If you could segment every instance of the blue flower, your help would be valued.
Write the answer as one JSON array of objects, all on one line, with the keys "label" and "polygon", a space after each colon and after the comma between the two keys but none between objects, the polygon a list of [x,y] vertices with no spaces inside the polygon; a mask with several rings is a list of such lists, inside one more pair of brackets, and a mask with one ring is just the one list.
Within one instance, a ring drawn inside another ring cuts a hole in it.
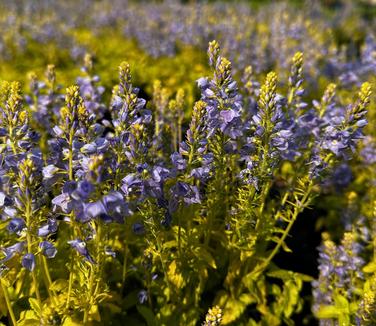
[{"label": "blue flower", "polygon": [[4,248],[2,248],[2,250],[5,255],[5,256],[1,261],[2,263],[7,261],[11,259],[15,254],[19,254],[20,253],[24,250],[25,242],[19,242],[11,246]]},{"label": "blue flower", "polygon": [[209,177],[210,176],[211,168],[208,166],[202,166],[204,167],[200,167],[192,169],[190,175],[191,176],[197,179],[202,181],[206,181]]},{"label": "blue flower", "polygon": [[90,144],[85,144],[80,150],[83,154],[90,155],[95,154],[97,151],[97,147],[95,143],[88,143]]},{"label": "blue flower", "polygon": [[184,182],[177,182],[175,186],[171,188],[171,192],[173,196],[173,197],[182,198],[185,203],[189,205],[190,204],[201,203],[200,195],[197,187],[195,186],[190,185]]},{"label": "blue flower", "polygon": [[336,128],[332,126],[328,126],[325,130],[325,134],[324,138],[322,142],[322,148],[327,149],[331,151],[337,156],[341,156],[346,149],[350,147],[351,144],[350,139],[350,135],[348,131],[344,130],[339,130]]},{"label": "blue flower", "polygon": [[38,229],[37,233],[39,237],[45,237],[57,231],[58,227],[57,221],[54,219],[48,219],[46,224],[43,225]]},{"label": "blue flower", "polygon": [[105,206],[101,200],[95,202],[89,203],[84,205],[85,209],[84,208],[85,214],[89,219],[91,219],[96,218],[107,214],[107,211]]},{"label": "blue flower", "polygon": [[242,122],[240,118],[242,107],[242,101],[237,89],[237,83],[233,80],[230,61],[224,58],[219,55],[219,47],[218,42],[214,41],[209,43],[208,55],[211,67],[214,71],[213,79],[200,78],[197,82],[201,90],[201,100],[207,104],[206,111],[206,125],[208,132],[210,138],[218,130],[233,139],[242,135]]},{"label": "blue flower", "polygon": [[72,240],[68,241],[68,244],[70,244],[72,248],[73,248],[81,255],[90,263],[95,264],[95,262],[90,255],[85,242],[79,239],[74,239],[76,240]]},{"label": "blue flower", "polygon": [[6,206],[4,207],[11,206],[13,204],[13,200],[7,195],[3,192],[0,191],[0,207]]},{"label": "blue flower", "polygon": [[53,205],[58,206],[59,206],[64,213],[69,213],[71,212],[73,208],[73,204],[71,199],[68,193],[63,193],[53,198],[52,203]]},{"label": "blue flower", "polygon": [[73,191],[72,196],[75,200],[86,200],[89,196],[94,190],[94,186],[88,181],[84,180],[80,182],[79,182],[75,191]]},{"label": "blue flower", "polygon": [[42,171],[44,179],[50,179],[54,177],[59,170],[56,166],[51,164],[43,168],[43,171]]},{"label": "blue flower", "polygon": [[7,230],[11,233],[16,233],[18,236],[26,226],[25,221],[21,218],[12,218],[7,227]]},{"label": "blue flower", "polygon": [[77,188],[77,182],[75,181],[66,181],[63,186],[62,192],[66,194],[67,194],[71,195]]},{"label": "blue flower", "polygon": [[43,255],[44,255],[48,258],[54,258],[57,252],[57,250],[53,244],[47,241],[44,241],[40,243],[39,246],[42,250]]},{"label": "blue flower", "polygon": [[334,304],[334,298],[333,296],[336,288],[342,288],[347,294],[347,298],[351,299],[357,290],[354,285],[356,281],[363,278],[362,268],[364,264],[364,260],[359,255],[363,248],[360,244],[355,241],[353,233],[347,232],[344,236],[340,245],[336,245],[327,238],[319,248],[319,278],[312,283],[314,303],[313,310],[315,311],[322,305]]},{"label": "blue flower", "polygon": [[128,174],[122,181],[123,183],[121,187],[122,190],[126,196],[136,195],[137,197],[141,197],[144,193],[144,182],[135,174]]},{"label": "blue flower", "polygon": [[145,290],[141,290],[138,294],[138,299],[141,304],[144,304],[148,299],[148,292]]},{"label": "blue flower", "polygon": [[23,267],[30,271],[33,271],[35,267],[35,257],[32,253],[28,253],[24,255],[21,262]]},{"label": "blue flower", "polygon": [[361,152],[361,155],[363,159],[365,164],[372,164],[376,163],[376,143],[374,139],[370,136],[366,137],[365,136],[364,142],[363,140],[364,146]]},{"label": "blue flower", "polygon": [[187,163],[185,159],[184,159],[180,153],[176,152],[175,152],[171,155],[171,159],[172,163],[174,166],[178,171],[186,169],[187,165]]},{"label": "blue flower", "polygon": [[112,256],[114,258],[116,257],[116,253],[115,252],[111,247],[107,246],[104,249],[105,254],[108,256]]},{"label": "blue flower", "polygon": [[342,164],[335,168],[332,177],[332,181],[338,190],[339,189],[347,187],[350,183],[353,177],[352,171],[349,165],[345,163]]},{"label": "blue flower", "polygon": [[140,222],[137,222],[133,223],[132,227],[132,231],[137,235],[143,235],[145,233],[145,229],[143,224]]},{"label": "blue flower", "polygon": [[155,166],[152,171],[151,174],[154,181],[159,182],[157,183],[163,182],[169,177],[170,173],[170,172],[168,169],[164,168],[161,166]]},{"label": "blue flower", "polygon": [[105,207],[107,216],[109,217],[109,221],[111,222],[115,221],[119,223],[123,222],[125,216],[130,215],[130,212],[122,194],[119,192],[115,191],[111,191],[111,192],[103,197],[103,203]]}]

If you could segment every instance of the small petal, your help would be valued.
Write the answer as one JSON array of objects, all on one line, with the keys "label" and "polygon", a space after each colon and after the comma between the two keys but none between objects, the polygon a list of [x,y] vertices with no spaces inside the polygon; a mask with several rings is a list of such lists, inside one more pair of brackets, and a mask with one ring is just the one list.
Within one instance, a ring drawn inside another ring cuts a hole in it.
[{"label": "small petal", "polygon": [[28,253],[24,255],[21,262],[23,267],[30,271],[33,271],[35,267],[35,257],[32,253]]}]

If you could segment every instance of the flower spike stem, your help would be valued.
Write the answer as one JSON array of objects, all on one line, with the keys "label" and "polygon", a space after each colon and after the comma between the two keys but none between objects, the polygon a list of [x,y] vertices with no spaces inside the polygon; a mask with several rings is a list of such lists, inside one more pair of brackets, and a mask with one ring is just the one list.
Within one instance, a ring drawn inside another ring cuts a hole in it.
[{"label": "flower spike stem", "polygon": [[[28,252],[32,252],[32,236],[30,231],[31,225],[32,215],[32,210],[31,201],[29,195],[27,195],[26,198],[26,210],[25,214],[27,229],[27,242]],[[40,306],[42,306],[42,302],[41,297],[39,290],[39,286],[38,279],[36,274],[36,270],[35,269],[31,271],[31,272],[33,283],[35,288],[35,292],[37,300]]]},{"label": "flower spike stem", "polygon": [[17,321],[13,310],[9,296],[8,291],[2,280],[0,278],[0,281],[3,293],[6,303],[9,314],[12,322],[13,326],[17,326]]},{"label": "flower spike stem", "polygon": [[287,226],[277,244],[267,258],[261,265],[258,269],[257,267],[257,272],[262,272],[268,266],[283,244],[289,233],[297,218],[297,217],[301,212],[309,201],[313,186],[313,182],[314,181],[310,180],[305,193],[301,201],[298,202],[294,209],[294,212]]},{"label": "flower spike stem", "polygon": [[49,295],[49,296],[54,303],[55,304],[57,305],[56,296],[56,292],[50,289],[52,282],[51,276],[50,274],[47,260],[45,256],[41,256],[40,258],[42,269],[43,267],[43,276],[46,288]]}]

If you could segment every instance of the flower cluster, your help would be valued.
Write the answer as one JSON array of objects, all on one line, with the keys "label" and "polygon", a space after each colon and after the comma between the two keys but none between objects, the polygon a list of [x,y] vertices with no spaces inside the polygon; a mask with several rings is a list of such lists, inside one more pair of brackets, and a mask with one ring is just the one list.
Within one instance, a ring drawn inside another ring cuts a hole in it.
[{"label": "flower cluster", "polygon": [[218,326],[221,324],[222,316],[222,309],[217,306],[214,307],[210,309],[209,310],[205,318],[205,322],[202,324],[205,326]]},{"label": "flower cluster", "polygon": [[319,270],[320,272],[318,280],[313,282],[313,294],[314,302],[313,310],[320,315],[320,307],[338,304],[339,296],[343,296],[349,301],[353,300],[357,293],[357,287],[360,281],[363,277],[361,270],[364,264],[364,260],[360,256],[363,247],[354,239],[354,234],[350,232],[344,234],[341,245],[337,246],[329,239],[325,239],[320,248],[319,261]]}]

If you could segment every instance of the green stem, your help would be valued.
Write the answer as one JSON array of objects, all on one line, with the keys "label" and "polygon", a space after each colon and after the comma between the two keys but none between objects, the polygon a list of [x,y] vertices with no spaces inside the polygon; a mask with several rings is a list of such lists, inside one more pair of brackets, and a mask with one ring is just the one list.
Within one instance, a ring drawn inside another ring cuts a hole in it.
[{"label": "green stem", "polygon": [[178,125],[178,143],[179,145],[182,141],[182,122],[179,118]]},{"label": "green stem", "polygon": [[[103,253],[104,247],[103,243],[104,239],[102,239],[103,233],[102,226],[100,221],[98,221],[97,227],[96,238],[95,236],[96,244],[95,246],[96,250],[96,259],[97,265],[91,265],[90,274],[88,294],[89,294],[89,299],[85,307],[84,311],[84,315],[83,324],[87,323],[89,315],[91,309],[97,302],[95,301],[101,288],[102,276],[102,271],[104,263],[103,261]],[[95,284],[94,292],[93,290]]]},{"label": "green stem", "polygon": [[179,211],[177,215],[178,229],[178,250],[180,258],[182,257],[181,244],[181,231],[180,216]]},{"label": "green stem", "polygon": [[[73,127],[71,127],[69,133],[68,148],[69,152],[68,161],[68,176],[70,181],[74,180],[73,175],[73,143],[74,133],[75,131]],[[73,280],[74,272],[73,274],[75,259],[74,260],[74,255],[75,254],[71,253],[71,264],[69,274],[69,278],[68,289],[66,307],[67,311],[69,309],[71,294],[73,284]],[[71,213],[70,214],[70,220],[72,224],[73,228],[73,234],[75,237],[75,225],[73,220],[74,216],[73,212]]]},{"label": "green stem", "polygon": [[97,281],[93,297],[96,297],[100,288],[100,285],[102,278],[101,279],[103,265],[102,260],[104,247],[102,241],[102,228],[100,220],[98,223],[96,241],[96,259],[97,263],[96,265],[96,269],[93,268],[93,272],[94,270],[98,273],[97,277]]},{"label": "green stem", "polygon": [[[28,191],[26,191],[26,200],[25,215],[27,231],[26,235],[27,243],[28,253],[32,253],[32,244],[31,223],[31,219],[32,211],[31,204],[29,196]],[[31,272],[34,288],[35,286],[35,292],[37,300],[40,306],[42,306],[41,296],[40,296],[38,280],[37,278],[35,269]]]},{"label": "green stem", "polygon": [[119,179],[119,168],[121,161],[121,155],[119,154],[119,150],[116,150],[117,156],[117,161],[115,174],[114,181],[114,190],[118,190],[120,182]]},{"label": "green stem", "polygon": [[178,148],[178,137],[177,132],[178,134],[177,127],[178,126],[174,125],[172,127],[172,132],[173,140],[172,140],[174,152],[177,152]]},{"label": "green stem", "polygon": [[72,291],[73,278],[74,260],[73,253],[71,256],[71,262],[69,278],[68,289],[67,297],[66,308],[68,311],[70,303],[71,289]]},{"label": "green stem", "polygon": [[260,205],[259,213],[260,219],[262,215],[264,210],[265,206],[266,199],[269,193],[271,186],[272,181],[269,181],[263,188],[262,194],[260,200]]},{"label": "green stem", "polygon": [[13,136],[13,127],[9,126],[9,132],[10,138],[10,142],[13,153],[13,154],[17,154],[17,150],[15,146],[16,141]]},{"label": "green stem", "polygon": [[33,270],[31,274],[32,274],[33,284],[34,284],[36,296],[39,306],[42,306],[42,302],[41,297],[39,290],[39,286],[38,281],[35,270]]},{"label": "green stem", "polygon": [[46,257],[42,257],[42,263],[44,270],[45,274],[46,282],[49,286],[52,284],[52,280],[50,275],[47,262]]},{"label": "green stem", "polygon": [[3,293],[6,303],[9,314],[13,325],[16,326],[17,326],[17,321],[13,310],[9,296],[8,291],[3,282],[1,278],[0,281]]},{"label": "green stem", "polygon": [[127,245],[125,242],[124,247],[124,255],[123,264],[122,277],[122,281],[123,285],[124,285],[126,277],[127,269]]},{"label": "green stem", "polygon": [[50,298],[54,303],[56,306],[57,304],[57,303],[55,295],[56,295],[55,291],[54,291],[50,289],[52,282],[51,276],[50,275],[47,261],[46,257],[42,256],[41,258],[43,270],[44,271],[43,276],[45,284],[46,287]]},{"label": "green stem", "polygon": [[73,179],[73,144],[74,130],[75,129],[71,128],[69,134],[69,144],[68,142],[69,148],[68,165],[69,180],[72,181]]},{"label": "green stem", "polygon": [[299,201],[298,205],[294,207],[294,211],[292,216],[287,226],[277,244],[267,258],[263,263],[258,269],[258,271],[261,271],[266,268],[274,257],[276,255],[283,244],[291,229],[295,222],[297,217],[302,210],[304,209],[305,205],[309,199],[312,189],[312,181],[310,181],[307,187],[307,189],[301,201]]},{"label": "green stem", "polygon": [[147,285],[148,297],[148,301],[150,309],[153,311],[154,307],[153,309],[153,304],[151,294],[150,296],[151,290],[151,286],[152,278],[151,271],[149,271],[147,277]]},{"label": "green stem", "polygon": [[294,99],[295,91],[296,91],[295,87],[292,87],[289,92],[288,99],[288,103],[287,103],[289,107],[291,105]]},{"label": "green stem", "polygon": [[83,323],[84,325],[88,322],[88,318],[89,312],[91,308],[92,304],[92,300],[93,296],[92,295],[92,291],[94,280],[94,268],[92,265],[90,271],[89,288],[88,293],[89,297],[89,301],[88,304],[86,304],[84,311]]},{"label": "green stem", "polygon": [[84,326],[87,322],[88,320],[88,313],[87,309],[84,310],[83,324]]},{"label": "green stem", "polygon": [[214,177],[214,188],[217,193],[215,195],[215,200],[213,204],[217,207],[210,207],[209,212],[207,217],[208,219],[207,224],[207,235],[205,241],[206,248],[210,242],[212,232],[212,228],[214,224],[215,215],[218,210],[218,207],[222,207],[225,208],[227,200],[226,199],[223,192],[226,192],[224,185],[227,181],[225,167],[225,158],[226,156],[223,150],[226,141],[224,135],[221,133],[218,140],[219,144],[219,151],[217,155],[218,162],[218,166],[217,171]]},{"label": "green stem", "polygon": [[159,238],[155,233],[154,236],[156,240],[158,252],[162,267],[163,272],[166,279],[167,285],[170,292],[170,296],[174,294],[173,293],[172,287],[168,278],[168,276],[166,266],[164,260],[162,256],[162,247]]}]

